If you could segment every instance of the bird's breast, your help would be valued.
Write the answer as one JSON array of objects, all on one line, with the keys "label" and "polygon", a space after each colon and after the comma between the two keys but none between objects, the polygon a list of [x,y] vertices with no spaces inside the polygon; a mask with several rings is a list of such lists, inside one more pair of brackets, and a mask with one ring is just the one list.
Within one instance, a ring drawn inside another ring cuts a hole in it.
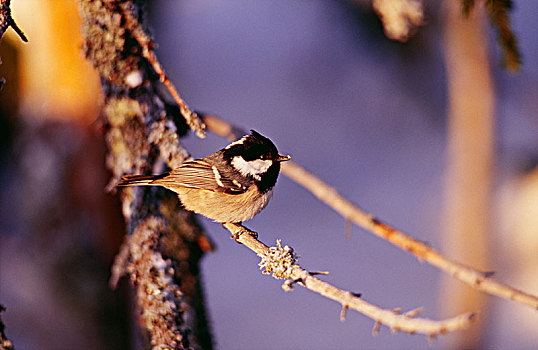
[{"label": "bird's breast", "polygon": [[186,209],[205,216],[217,222],[240,222],[248,220],[253,217],[266,207],[272,197],[273,191],[271,190],[261,194],[255,186],[251,186],[246,192],[239,194],[229,194],[190,188],[179,188],[175,189],[181,202]]}]

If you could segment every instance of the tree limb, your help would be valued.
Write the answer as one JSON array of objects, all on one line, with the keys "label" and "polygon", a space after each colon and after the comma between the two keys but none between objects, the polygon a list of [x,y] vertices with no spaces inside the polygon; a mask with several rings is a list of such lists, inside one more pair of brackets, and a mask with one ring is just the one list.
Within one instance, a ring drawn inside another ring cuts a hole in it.
[{"label": "tree limb", "polygon": [[[424,261],[438,268],[452,276],[483,292],[526,305],[538,310],[538,297],[494,280],[490,278],[492,274],[488,272],[482,272],[460,263],[451,260],[425,243],[421,242],[381,221],[374,216],[362,210],[338,193],[336,189],[328,185],[291,160],[282,164],[282,173],[309,191],[316,197],[341,215],[346,219],[371,232],[401,249],[411,253],[420,261]],[[209,131],[232,140],[242,134],[237,128],[214,116],[206,115],[204,119]]]},{"label": "tree limb", "polygon": [[[212,348],[212,340],[205,312],[199,276],[199,263],[203,253],[212,247],[192,214],[180,209],[177,198],[172,192],[151,188],[141,189],[129,189],[121,192],[122,207],[129,237],[124,243],[112,269],[111,285],[115,286],[123,273],[128,276],[133,286],[133,318],[144,347],[175,349]],[[101,118],[103,134],[108,147],[107,165],[113,175],[108,187],[111,192],[119,178],[126,173],[146,173],[163,171],[179,166],[189,155],[179,142],[179,137],[186,134],[188,125],[171,122],[165,101],[157,88],[159,82],[155,73],[143,54],[145,49],[134,35],[148,37],[139,21],[143,16],[143,9],[134,5],[144,2],[127,0],[121,1],[79,0],[83,24],[82,29],[85,40],[84,49],[86,56],[100,74],[104,100]]]},{"label": "tree limb", "polygon": [[277,240],[278,247],[268,247],[256,238],[257,234],[240,225],[231,223],[224,223],[223,226],[230,231],[237,242],[241,243],[261,257],[260,267],[265,269],[264,274],[273,273],[273,277],[280,279],[288,279],[282,288],[289,290],[295,282],[325,297],[340,303],[342,307],[341,319],[344,320],[346,309],[354,309],[375,321],[374,330],[380,324],[386,325],[394,332],[399,331],[412,334],[419,333],[434,337],[438,335],[467,328],[477,319],[477,313],[466,313],[446,320],[436,321],[423,318],[414,318],[422,309],[416,309],[402,315],[398,310],[390,310],[382,309],[365,301],[354,294],[336,287],[315,277],[313,273],[308,272],[296,264],[296,257],[292,249],[287,246],[282,247]]}]

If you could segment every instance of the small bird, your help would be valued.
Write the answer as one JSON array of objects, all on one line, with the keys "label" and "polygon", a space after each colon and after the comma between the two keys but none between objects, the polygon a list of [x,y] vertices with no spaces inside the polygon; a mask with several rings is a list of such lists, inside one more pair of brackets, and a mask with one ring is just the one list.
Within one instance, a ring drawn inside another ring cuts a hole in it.
[{"label": "small bird", "polygon": [[151,176],[139,175],[125,175],[116,186],[162,186],[177,193],[180,200],[186,209],[205,216],[217,222],[239,223],[251,219],[266,207],[272,195],[280,170],[280,163],[289,160],[289,156],[280,155],[272,141],[251,129],[251,134],[245,136],[222,149],[204,158],[185,161],[182,165],[164,174]]}]

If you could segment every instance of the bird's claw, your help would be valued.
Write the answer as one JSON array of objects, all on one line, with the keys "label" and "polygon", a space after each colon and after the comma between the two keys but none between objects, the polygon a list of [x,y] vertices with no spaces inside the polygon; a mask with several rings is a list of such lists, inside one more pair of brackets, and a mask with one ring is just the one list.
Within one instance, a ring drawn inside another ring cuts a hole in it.
[{"label": "bird's claw", "polygon": [[[257,239],[258,237],[258,233],[250,230],[241,225],[244,229],[245,230],[239,230],[234,233],[230,236],[230,239],[234,239],[236,243],[241,244],[242,244],[239,240],[240,236],[246,232],[247,233]],[[222,224],[223,228],[226,228],[223,222]]]}]

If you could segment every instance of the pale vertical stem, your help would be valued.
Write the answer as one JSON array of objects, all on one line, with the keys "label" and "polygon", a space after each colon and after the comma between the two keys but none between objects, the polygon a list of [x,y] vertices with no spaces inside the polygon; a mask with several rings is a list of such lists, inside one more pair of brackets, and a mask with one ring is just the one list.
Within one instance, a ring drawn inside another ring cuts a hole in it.
[{"label": "pale vertical stem", "polygon": [[[485,29],[485,14],[482,6],[477,5],[469,18],[463,18],[458,1],[449,0],[444,2],[445,26],[445,55],[448,84],[449,105],[448,110],[448,140],[445,197],[443,249],[449,256],[478,268],[487,269],[488,243],[488,218],[492,178],[494,123],[494,92],[487,52],[487,37]],[[442,281],[442,294],[440,298],[443,314],[456,313],[478,308],[485,311],[485,295],[476,290],[447,278]],[[471,349],[481,347],[481,326],[476,326],[464,333],[451,348],[458,349]]]}]

